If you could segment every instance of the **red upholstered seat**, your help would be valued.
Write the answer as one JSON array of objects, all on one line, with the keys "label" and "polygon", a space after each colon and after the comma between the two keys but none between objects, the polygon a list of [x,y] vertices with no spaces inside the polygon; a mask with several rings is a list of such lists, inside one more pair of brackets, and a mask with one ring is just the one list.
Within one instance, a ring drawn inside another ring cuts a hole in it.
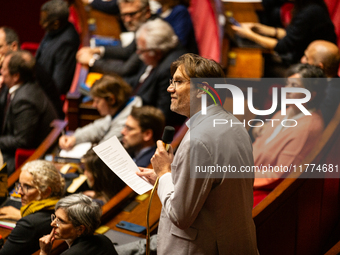
[{"label": "red upholstered seat", "polygon": [[35,151],[35,149],[25,149],[19,148],[16,150],[15,157],[15,167],[16,169],[22,165]]}]

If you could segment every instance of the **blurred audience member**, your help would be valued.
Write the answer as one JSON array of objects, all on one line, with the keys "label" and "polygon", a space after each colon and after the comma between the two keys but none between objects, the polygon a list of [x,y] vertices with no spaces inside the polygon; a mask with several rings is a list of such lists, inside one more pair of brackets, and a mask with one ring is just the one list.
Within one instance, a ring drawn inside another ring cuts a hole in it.
[{"label": "blurred audience member", "polygon": [[72,136],[64,135],[59,138],[59,147],[66,150],[72,149],[77,144],[85,142],[100,143],[110,138],[115,135],[119,138],[121,138],[121,131],[125,123],[127,118],[131,111],[133,106],[137,106],[138,107],[142,105],[142,101],[138,96],[130,97],[131,93],[131,88],[123,79],[118,76],[110,76],[104,75],[103,77],[95,82],[91,88],[90,93],[93,99],[93,106],[96,107],[101,116],[105,116],[105,117],[94,121],[94,122],[76,130]]},{"label": "blurred audience member", "polygon": [[62,196],[64,192],[65,182],[58,171],[52,163],[42,160],[36,160],[26,163],[23,167],[19,178],[19,182],[16,185],[17,192],[21,195],[21,202],[22,206],[20,210],[13,207],[4,207],[0,209],[0,215],[1,219],[11,219],[18,220],[15,227],[11,232],[7,239],[4,246],[0,251],[0,255],[14,254],[30,255],[39,249],[39,239],[42,235],[49,234],[52,228],[50,224],[50,218],[58,201]]},{"label": "blurred audience member", "polygon": [[175,34],[177,35],[180,42],[189,52],[193,53],[198,54],[198,50],[193,26],[190,15],[187,8],[188,8],[191,0],[156,0],[163,6],[158,10],[158,14],[173,27]]},{"label": "blurred audience member", "polygon": [[85,166],[84,173],[87,179],[88,186],[93,189],[82,193],[92,198],[100,201],[100,204],[105,204],[113,197],[123,188],[126,186],[124,182],[99,158],[91,148],[84,156],[82,160]]},{"label": "blurred audience member", "polygon": [[[156,141],[161,139],[162,133],[164,128],[165,120],[164,116],[161,110],[151,106],[144,106],[142,107],[134,107],[127,119],[124,127],[121,132],[123,136],[122,143],[124,147],[131,156],[137,165],[137,166],[146,167],[150,164],[150,160],[156,149]],[[91,150],[89,150],[83,159],[85,164],[85,169],[84,173],[87,177],[89,187],[93,189],[93,191],[87,191],[83,193],[95,199],[101,200],[104,204],[120,191],[125,185],[125,183],[111,171],[109,167]]]},{"label": "blurred audience member", "polygon": [[[311,99],[306,103],[302,104],[311,114],[310,116],[304,114],[297,105],[293,104],[286,109],[286,116],[281,115],[282,110],[277,113],[273,116],[271,124],[265,125],[262,136],[258,137],[253,144],[254,161],[256,166],[267,167],[271,166],[274,167],[297,165],[304,159],[313,148],[322,134],[324,127],[324,123],[320,111],[318,111],[320,103],[323,99],[326,86],[326,79],[315,79],[325,77],[323,72],[320,68],[306,64],[297,64],[289,69],[287,83],[286,87],[304,88],[310,91],[311,95]],[[280,179],[290,173],[267,171],[260,171],[255,173],[254,189],[261,189],[272,190],[281,181]],[[287,93],[287,99],[295,99],[304,98],[306,94],[295,92]],[[280,123],[285,120],[285,125],[290,127],[285,127]],[[296,121],[299,124],[295,125]]]},{"label": "blurred audience member", "polygon": [[47,32],[41,42],[36,54],[36,58],[37,66],[36,71],[37,79],[39,83],[56,108],[59,116],[63,118],[62,105],[60,99],[60,94],[66,94],[70,88],[75,70],[76,62],[75,58],[80,42],[79,37],[73,25],[68,21],[69,11],[67,2],[63,0],[51,0],[42,5],[40,16],[40,26]]},{"label": "blurred audience member", "polygon": [[30,149],[37,148],[49,133],[51,129],[50,125],[52,121],[58,117],[52,105],[40,87],[35,83],[33,78],[35,62],[34,58],[28,51],[18,51],[6,55],[2,67],[1,71],[5,85],[9,88],[6,105],[4,111],[5,112],[3,124],[1,128],[0,143],[0,148],[3,154],[4,160],[7,163],[9,176],[15,169],[15,153],[16,149],[21,148]]},{"label": "blurred audience member", "polygon": [[85,255],[115,255],[117,253],[111,241],[106,236],[98,234],[99,235],[94,235],[94,231],[99,227],[101,214],[102,214],[100,206],[90,198],[82,194],[74,194],[61,199],[60,199],[55,208],[55,214],[51,216],[52,221],[51,225],[53,228],[52,232],[48,235],[40,238],[40,255],[46,255],[50,253],[52,246],[54,240],[65,240],[69,247],[69,248],[60,255],[80,254]]},{"label": "blurred audience member", "polygon": [[16,32],[12,29],[8,27],[2,26],[4,27],[0,27],[0,67],[1,67],[6,53],[10,51],[17,51],[19,48],[20,47],[19,38]]},{"label": "blurred audience member", "polygon": [[294,3],[293,16],[291,22],[286,29],[271,27],[258,23],[242,23],[241,26],[232,26],[236,33],[241,36],[253,41],[266,48],[274,50],[279,56],[280,60],[276,62],[278,66],[273,66],[273,62],[268,60],[266,64],[269,68],[265,68],[268,70],[265,76],[270,77],[276,74],[280,77],[284,77],[280,73],[291,64],[298,63],[303,55],[305,50],[310,43],[315,40],[324,40],[336,43],[336,35],[334,30],[334,26],[330,18],[327,7],[323,0],[296,0]]},{"label": "blurred audience member", "polygon": [[307,48],[304,53],[304,55],[301,59],[301,63],[306,63],[320,67],[324,72],[328,79],[328,83],[326,91],[326,96],[322,101],[320,107],[321,112],[326,126],[329,123],[333,116],[340,102],[340,83],[338,73],[339,65],[340,61],[339,50],[337,46],[333,43],[326,41],[320,40],[316,40],[311,43]]},{"label": "blurred audience member", "polygon": [[125,77],[125,79],[133,88],[133,94],[139,95],[143,101],[143,105],[152,105],[162,110],[166,118],[167,124],[174,125],[181,125],[185,119],[181,116],[170,111],[170,104],[171,98],[167,90],[171,76],[170,71],[170,66],[172,62],[185,53],[185,50],[178,46],[178,39],[170,25],[166,22],[160,19],[155,19],[147,22],[139,28],[136,34],[137,48],[137,52],[143,64],[135,75],[129,77]]},{"label": "blurred audience member", "polygon": [[134,107],[128,117],[125,125],[121,132],[123,136],[122,143],[124,147],[131,156],[137,165],[141,167],[146,167],[150,164],[150,160],[156,150],[156,141],[161,139],[163,131],[165,124],[165,119],[164,115],[161,110],[151,106],[144,106],[142,107]]},{"label": "blurred audience member", "polygon": [[[2,66],[2,64],[6,54],[10,51],[17,51],[19,48],[20,43],[19,42],[19,38],[17,34],[13,29],[6,27],[0,27],[0,69]],[[3,77],[0,71],[0,109],[5,109],[8,91],[8,90],[7,86],[3,86]],[[2,127],[3,123],[2,123],[4,116],[4,111],[0,111],[0,124]]]},{"label": "blurred audience member", "polygon": [[[118,74],[122,76],[126,76],[134,74],[138,69],[141,63],[136,52],[136,42],[134,39],[127,47],[114,46],[98,47],[92,48],[88,47],[84,47],[79,50],[77,54],[77,61],[82,64],[88,65],[91,67],[91,71],[107,74]],[[136,32],[138,28],[148,20],[151,16],[148,0],[118,0],[121,18],[127,30],[131,32]]]}]

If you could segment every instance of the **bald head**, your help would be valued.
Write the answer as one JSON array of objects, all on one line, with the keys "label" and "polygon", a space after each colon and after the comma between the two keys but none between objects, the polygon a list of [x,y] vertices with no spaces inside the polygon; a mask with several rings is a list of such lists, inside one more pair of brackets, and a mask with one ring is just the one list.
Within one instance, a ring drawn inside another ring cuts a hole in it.
[{"label": "bald head", "polygon": [[323,69],[327,77],[333,77],[337,76],[339,65],[340,58],[339,54],[339,50],[336,44],[326,41],[320,40],[316,40],[309,44],[307,48],[304,53],[304,55],[301,59],[301,63],[307,63],[313,65],[318,66]]}]

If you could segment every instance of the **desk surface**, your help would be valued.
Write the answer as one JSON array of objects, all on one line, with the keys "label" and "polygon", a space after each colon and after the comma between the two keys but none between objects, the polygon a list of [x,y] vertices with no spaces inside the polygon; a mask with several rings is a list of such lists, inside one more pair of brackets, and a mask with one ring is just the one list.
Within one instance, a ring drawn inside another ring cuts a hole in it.
[{"label": "desk surface", "polygon": [[[139,237],[145,238],[145,234],[140,234],[132,232],[127,230],[121,229],[116,227],[116,224],[121,221],[125,221],[136,224],[146,227],[146,214],[148,206],[149,200],[149,195],[145,200],[139,201],[135,199],[132,203],[139,203],[130,211],[124,211],[124,209],[118,214],[104,225],[108,226],[110,229],[121,232],[131,235]],[[150,233],[157,228],[159,219],[162,205],[156,193],[152,201],[150,212],[149,222],[150,226]],[[150,192],[147,193],[150,194]]]}]

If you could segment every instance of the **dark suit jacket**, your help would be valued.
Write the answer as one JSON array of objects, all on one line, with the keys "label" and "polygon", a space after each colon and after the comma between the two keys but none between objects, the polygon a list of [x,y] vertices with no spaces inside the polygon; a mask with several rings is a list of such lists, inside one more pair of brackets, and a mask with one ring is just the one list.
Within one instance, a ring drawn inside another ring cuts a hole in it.
[{"label": "dark suit jacket", "polygon": [[41,42],[36,55],[36,73],[38,82],[42,87],[47,95],[55,106],[59,114],[61,107],[60,98],[60,94],[66,94],[71,86],[76,64],[76,60],[75,56],[80,44],[79,36],[71,23],[69,23],[60,30],[46,33],[46,34]]},{"label": "dark suit jacket", "polygon": [[91,6],[91,7],[95,9],[103,12],[108,14],[117,15],[119,14],[119,8],[117,2],[117,0],[107,1],[99,0],[95,0],[90,4]]},{"label": "dark suit jacket", "polygon": [[158,147],[154,146],[150,148],[137,158],[135,162],[137,166],[143,167],[147,167],[150,163],[151,158],[154,154],[156,150],[156,148]]},{"label": "dark suit jacket", "polygon": [[100,255],[117,255],[117,253],[110,239],[103,235],[92,235],[90,236],[82,236],[76,239],[75,240],[71,246],[71,247],[61,254],[62,255],[95,255],[93,254]]},{"label": "dark suit jacket", "polygon": [[139,58],[138,54],[136,52],[136,42],[134,39],[129,45],[125,47],[117,46],[109,46],[105,47],[105,53],[102,59],[95,61],[93,67],[91,67],[91,72],[97,72],[107,74],[117,74],[121,76],[127,76],[135,74],[139,69],[142,64],[142,62]]},{"label": "dark suit jacket", "polygon": [[[178,59],[182,55],[187,52],[182,48],[178,47],[168,53],[161,61],[158,66],[154,68],[150,74],[146,79],[138,90],[136,94],[141,97],[143,101],[143,105],[151,105],[156,107],[162,110],[165,115],[167,124],[172,125],[181,125],[186,118],[170,111],[170,106],[171,100],[170,93],[167,92],[167,88],[169,85],[169,79],[171,79],[170,66],[172,62]],[[144,63],[140,68],[136,75],[129,77],[125,77],[125,80],[135,89],[139,84],[139,80],[140,76],[144,73],[147,67]]]},{"label": "dark suit jacket", "polygon": [[8,163],[8,172],[9,174],[14,171],[14,159],[16,148],[24,148],[28,149],[37,148],[39,145],[45,138],[51,130],[50,124],[52,120],[57,119],[57,115],[51,103],[40,87],[36,84],[28,83],[20,86],[16,91],[11,101],[4,120],[4,128],[2,131],[0,138],[0,148],[4,157],[4,161]]},{"label": "dark suit jacket", "polygon": [[10,234],[4,246],[0,251],[0,255],[11,255],[15,254],[26,255],[30,255],[40,249],[39,244],[39,238],[50,233],[52,229],[51,224],[51,214],[55,211],[39,211],[24,217],[17,222],[15,227]]}]

